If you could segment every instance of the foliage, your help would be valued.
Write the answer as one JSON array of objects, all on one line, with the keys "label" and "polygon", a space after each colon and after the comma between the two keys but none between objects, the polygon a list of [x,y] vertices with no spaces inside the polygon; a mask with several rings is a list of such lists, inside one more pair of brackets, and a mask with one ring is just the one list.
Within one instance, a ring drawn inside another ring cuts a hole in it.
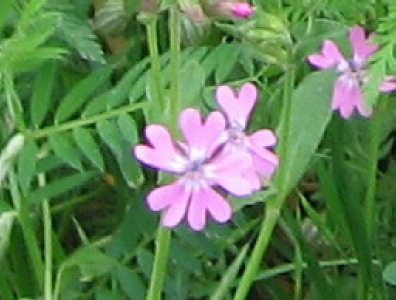
[{"label": "foliage", "polygon": [[[173,230],[164,279],[163,299],[232,299],[250,260],[262,220],[268,220],[275,203],[282,201],[273,224],[275,231],[269,230],[267,252],[259,261],[258,271],[254,276],[254,285],[246,299],[393,299],[396,294],[395,281],[395,150],[396,110],[394,94],[379,94],[378,87],[385,75],[395,73],[396,4],[385,1],[253,1],[257,14],[248,19],[211,19],[206,23],[196,23],[183,11],[181,26],[182,43],[175,39],[174,7],[177,1],[163,1],[156,12],[140,11],[140,1],[36,0],[1,0],[0,6],[0,205],[0,300],[21,299],[143,299],[147,296],[156,259],[158,215],[147,208],[145,198],[149,190],[170,179],[140,164],[132,154],[133,147],[144,140],[143,129],[149,123],[161,123],[176,128],[175,115],[186,107],[196,107],[206,113],[217,108],[214,98],[215,87],[225,84],[238,88],[245,82],[254,82],[260,92],[249,130],[268,128],[275,130],[280,141],[274,151],[282,155],[280,169],[267,188],[247,197],[228,196],[235,213],[231,222],[220,225],[213,222],[202,232],[194,232],[184,224]],[[359,24],[377,33],[373,41],[381,45],[367,69],[369,81],[365,87],[365,97],[376,113],[370,118],[354,117],[349,120],[341,119],[330,107],[335,71],[315,71],[306,61],[307,55],[318,52],[324,39],[336,40],[342,49],[347,48],[347,28]]]}]

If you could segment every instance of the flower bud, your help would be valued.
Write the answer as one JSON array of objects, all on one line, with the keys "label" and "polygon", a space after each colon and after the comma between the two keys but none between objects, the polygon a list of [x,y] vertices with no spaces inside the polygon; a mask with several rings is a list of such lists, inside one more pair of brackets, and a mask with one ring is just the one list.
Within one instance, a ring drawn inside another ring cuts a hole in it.
[{"label": "flower bud", "polygon": [[242,2],[238,3],[233,3],[229,5],[231,13],[236,17],[241,18],[247,18],[251,16],[254,12],[254,7],[247,3],[243,3]]}]

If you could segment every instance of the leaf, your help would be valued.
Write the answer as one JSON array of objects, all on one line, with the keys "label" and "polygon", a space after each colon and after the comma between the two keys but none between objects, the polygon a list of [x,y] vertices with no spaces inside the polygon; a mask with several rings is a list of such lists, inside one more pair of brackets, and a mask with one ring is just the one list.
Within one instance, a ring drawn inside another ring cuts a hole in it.
[{"label": "leaf", "polygon": [[122,156],[118,158],[118,162],[123,176],[129,187],[135,188],[141,185],[144,181],[144,177],[141,166],[140,165],[132,155],[132,153],[131,148],[127,148],[124,152]]},{"label": "leaf", "polygon": [[145,299],[146,295],[146,288],[142,280],[135,271],[128,268],[120,264],[113,272],[113,276],[118,280],[122,289],[125,293],[130,299]]},{"label": "leaf", "polygon": [[63,177],[59,179],[55,179],[54,181],[48,183],[44,186],[39,188],[30,194],[29,198],[33,201],[37,203],[47,199],[51,199],[56,196],[58,196],[64,193],[72,190],[82,185],[90,179],[97,173],[94,170],[89,172],[79,173]]},{"label": "leaf", "polygon": [[25,144],[18,157],[18,179],[22,190],[26,193],[30,187],[31,180],[35,174],[38,150],[38,148],[35,142],[29,139]]},{"label": "leaf", "polygon": [[91,75],[90,75],[85,78],[73,87],[71,91],[61,101],[61,103],[55,115],[55,119],[58,123],[68,119],[70,117],[81,108],[88,99],[98,88],[102,86],[105,81],[108,80],[112,72],[112,68],[107,66],[96,69]]},{"label": "leaf", "polygon": [[14,221],[17,214],[15,211],[11,211],[7,212],[4,212],[0,214],[0,261],[3,261],[3,259],[9,246],[10,242],[10,238]]},{"label": "leaf", "polygon": [[118,118],[117,120],[118,126],[124,139],[131,145],[131,147],[137,143],[139,139],[136,123],[135,121],[130,115],[126,114],[121,114]]},{"label": "leaf", "polygon": [[84,155],[100,170],[104,173],[104,162],[102,154],[98,145],[88,129],[78,127],[73,130],[73,137],[75,140],[77,145]]},{"label": "leaf", "polygon": [[[313,73],[307,76],[294,92],[291,99],[292,103],[290,112],[288,140],[279,142],[286,144],[286,151],[284,165],[286,171],[283,178],[276,177],[282,182],[273,182],[278,189],[286,194],[295,186],[306,171],[309,164],[321,140],[325,130],[331,118],[332,112],[330,103],[332,94],[335,77],[335,72],[331,70],[327,70]],[[282,126],[280,126],[280,133],[278,136],[283,137]]]},{"label": "leaf", "polygon": [[[179,91],[180,99],[180,110],[181,110],[187,107],[195,106],[200,106],[202,101],[200,100],[201,93],[205,83],[205,71],[196,60],[191,60],[186,63],[183,67],[180,73],[180,93]],[[190,70],[194,70],[193,72]]]},{"label": "leaf", "polygon": [[72,48],[78,52],[82,58],[92,61],[101,63],[105,63],[104,54],[97,37],[92,30],[90,26],[74,16],[73,12],[67,12],[60,14],[60,17],[58,21],[58,25],[56,29],[59,36],[62,39]]},{"label": "leaf", "polygon": [[81,281],[89,281],[96,277],[109,272],[118,264],[116,260],[102,252],[96,248],[92,246],[88,246],[80,248],[76,251],[65,261],[63,263],[64,268],[66,267],[77,266],[80,268],[82,275]]},{"label": "leaf", "polygon": [[216,68],[215,73],[216,83],[220,83],[226,80],[232,71],[235,65],[238,61],[238,58],[240,54],[240,48],[235,46],[237,45],[235,44],[230,44],[226,49],[222,51],[223,55],[218,57],[220,58],[219,59],[217,63],[217,70]]},{"label": "leaf", "polygon": [[224,275],[223,273],[222,275],[221,282],[218,286],[216,290],[212,293],[210,300],[221,300],[226,298],[226,295],[228,291],[232,288],[234,281],[241,267],[241,266],[245,259],[247,253],[248,247],[246,244],[241,250],[239,254],[228,268]]},{"label": "leaf", "polygon": [[112,122],[105,120],[104,120],[97,123],[97,130],[100,136],[106,145],[110,148],[117,158],[121,158],[123,155],[124,148],[124,144],[123,139],[118,128]]},{"label": "leaf", "polygon": [[9,170],[12,166],[12,164],[14,160],[18,154],[23,148],[25,142],[25,138],[22,134],[18,133],[11,138],[7,144],[2,150],[0,154],[0,187],[1,187],[3,179],[7,176]]},{"label": "leaf", "polygon": [[396,261],[391,261],[393,262],[388,263],[383,271],[382,276],[384,281],[389,284],[393,286],[396,286]]},{"label": "leaf", "polygon": [[61,159],[72,167],[78,170],[82,170],[82,167],[80,159],[80,155],[73,144],[70,139],[61,133],[52,135],[49,139],[49,142],[55,153]]},{"label": "leaf", "polygon": [[57,63],[52,61],[47,62],[39,69],[38,74],[35,79],[30,109],[31,115],[31,119],[33,124],[36,128],[40,127],[40,126],[51,107],[51,101],[54,84],[55,79],[57,71]]}]

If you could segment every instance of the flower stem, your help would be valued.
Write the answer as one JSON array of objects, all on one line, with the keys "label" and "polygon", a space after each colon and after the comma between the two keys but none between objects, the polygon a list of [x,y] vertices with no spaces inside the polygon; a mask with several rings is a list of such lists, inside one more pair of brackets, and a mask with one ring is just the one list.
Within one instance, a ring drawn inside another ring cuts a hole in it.
[{"label": "flower stem", "polygon": [[21,225],[22,231],[28,252],[29,257],[32,263],[32,267],[39,287],[41,291],[44,286],[43,273],[44,275],[44,265],[42,260],[39,246],[29,215],[29,209],[28,204],[25,198],[21,195],[19,190],[15,173],[11,171],[9,176],[10,182],[10,189],[12,197],[13,204],[18,214],[18,218]]},{"label": "flower stem", "polygon": [[[243,300],[245,299],[256,276],[262,258],[269,245],[273,231],[279,219],[281,210],[287,195],[287,191],[282,190],[282,183],[283,179],[287,173],[287,150],[289,135],[290,112],[291,110],[291,98],[294,82],[294,67],[290,62],[286,67],[285,73],[283,103],[282,116],[280,124],[280,138],[278,150],[281,162],[276,176],[274,179],[274,185],[278,187],[278,194],[267,200],[267,206],[265,212],[265,216],[261,226],[260,232],[256,242],[251,256],[234,297],[234,300]],[[292,46],[291,43],[288,47],[288,61],[292,62]]]},{"label": "flower stem", "polygon": [[[179,111],[179,82],[180,60],[180,21],[179,12],[175,4],[170,10],[170,36],[171,58],[171,68],[172,72],[171,89],[171,98],[169,110],[169,120],[171,125],[170,128],[173,135],[177,136],[177,123]],[[160,224],[157,232],[156,243],[156,250],[153,269],[152,272],[149,289],[146,300],[160,300],[165,276],[171,239],[171,231],[165,228]]]},{"label": "flower stem", "polygon": [[161,295],[167,265],[169,249],[171,238],[171,230],[170,230],[159,225],[157,233],[156,244],[156,251],[152,273],[148,293],[146,299],[149,300],[159,300],[162,298]]},{"label": "flower stem", "polygon": [[379,155],[380,133],[381,135],[382,119],[383,117],[381,113],[382,109],[381,102],[378,108],[378,110],[373,117],[370,128],[370,132],[369,157],[370,157],[368,165],[368,178],[366,195],[365,204],[365,218],[367,226],[367,231],[370,244],[373,242],[375,234],[375,217],[376,213],[375,204],[376,181],[377,177],[377,164]]},{"label": "flower stem", "polygon": [[162,112],[165,108],[165,103],[163,95],[163,89],[161,73],[161,65],[158,47],[157,22],[157,16],[155,15],[147,22],[146,26],[147,32],[148,46],[150,55],[151,67],[151,78],[153,85],[153,90],[154,104],[152,102],[152,106],[158,104]]},{"label": "flower stem", "polygon": [[[45,199],[42,204],[43,219],[44,235],[44,263],[45,267],[44,274],[44,299],[48,300],[52,300],[52,224],[50,207],[49,203],[47,199]],[[43,173],[38,176],[39,186],[45,186],[45,178]]]}]

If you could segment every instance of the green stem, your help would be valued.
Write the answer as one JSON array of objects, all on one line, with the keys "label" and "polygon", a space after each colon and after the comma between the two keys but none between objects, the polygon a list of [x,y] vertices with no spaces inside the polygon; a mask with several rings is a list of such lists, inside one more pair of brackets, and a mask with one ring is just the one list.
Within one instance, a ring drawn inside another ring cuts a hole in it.
[{"label": "green stem", "polygon": [[116,109],[97,115],[83,119],[80,119],[61,124],[53,126],[49,126],[49,127],[34,131],[27,134],[27,138],[33,139],[37,139],[45,137],[50,136],[56,133],[69,130],[78,127],[86,126],[97,122],[102,120],[111,118],[119,115],[125,113],[131,112],[145,107],[148,103],[138,103],[124,106],[120,108]]},{"label": "green stem", "polygon": [[43,274],[44,276],[44,265],[42,260],[39,246],[29,215],[29,208],[25,198],[21,196],[19,191],[16,177],[13,171],[11,171],[9,176],[10,180],[10,189],[14,206],[17,210],[19,222],[20,222],[24,238],[28,252],[29,257],[32,263],[32,267],[34,271],[35,276],[40,289],[41,291],[44,286]]},{"label": "green stem", "polygon": [[[45,267],[44,280],[44,299],[48,300],[52,300],[52,222],[51,215],[50,206],[47,199],[42,202],[43,221],[44,233],[44,263]],[[45,186],[45,179],[44,174],[39,174],[38,181],[40,186]]]},{"label": "green stem", "polygon": [[[267,200],[267,206],[264,219],[262,223],[259,235],[254,247],[252,254],[241,280],[234,297],[234,300],[244,300],[246,297],[252,284],[255,279],[262,258],[269,245],[273,231],[279,219],[281,209],[286,198],[286,193],[282,188],[282,183],[283,179],[287,173],[287,151],[290,126],[291,97],[294,83],[294,65],[288,64],[285,71],[283,106],[280,128],[280,137],[278,151],[281,163],[276,176],[274,179],[274,185],[278,187],[278,194],[273,198]],[[292,46],[291,43],[288,47],[288,62],[292,62]]]},{"label": "green stem", "polygon": [[[169,110],[169,114],[171,126],[171,131],[174,136],[177,136],[177,123],[179,111],[179,82],[180,60],[180,21],[179,12],[175,4],[170,10],[170,36],[171,58],[171,68],[172,72],[171,89],[171,98]],[[165,277],[171,239],[171,231],[159,225],[156,241],[156,250],[154,263],[149,289],[146,300],[160,300],[163,287],[164,277]]]},{"label": "green stem", "polygon": [[[365,203],[365,218],[367,226],[368,237],[371,244],[375,234],[376,221],[375,223],[376,210],[375,201],[376,185],[377,173],[377,168],[379,153],[380,136],[382,123],[382,115],[380,111],[377,111],[373,118],[370,128],[370,137],[369,154],[368,177],[366,196]],[[379,105],[379,110],[381,108]]]},{"label": "green stem", "polygon": [[159,300],[162,298],[161,296],[164,279],[166,272],[169,250],[171,238],[171,231],[159,225],[157,233],[156,244],[156,251],[152,273],[149,287],[148,292],[146,299],[149,300]]},{"label": "green stem", "polygon": [[180,19],[179,12],[176,6],[173,6],[170,11],[170,33],[171,41],[170,39],[171,55],[171,67],[172,73],[171,90],[171,94],[170,121],[172,125],[171,127],[174,135],[177,131],[177,125],[178,115],[180,107],[179,102],[179,82],[180,60]]},{"label": "green stem", "polygon": [[159,105],[162,112],[166,108],[165,103],[163,95],[163,89],[161,73],[161,66],[160,57],[158,49],[157,21],[157,16],[153,16],[153,17],[149,19],[146,25],[148,45],[150,55],[151,67],[151,78],[153,81],[153,90],[154,102],[156,103],[151,105]]}]

